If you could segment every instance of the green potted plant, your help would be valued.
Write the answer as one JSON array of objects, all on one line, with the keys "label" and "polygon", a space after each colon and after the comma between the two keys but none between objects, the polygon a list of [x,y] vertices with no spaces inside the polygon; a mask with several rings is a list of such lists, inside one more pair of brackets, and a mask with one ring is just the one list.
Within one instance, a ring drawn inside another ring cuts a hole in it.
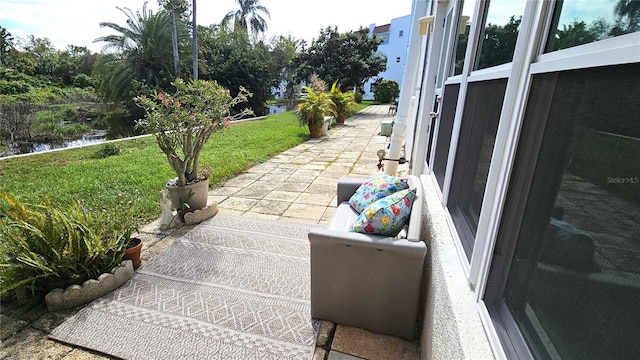
[{"label": "green potted plant", "polygon": [[3,201],[0,205],[0,279],[0,295],[4,298],[13,290],[26,289],[24,296],[38,299],[49,291],[56,288],[65,288],[70,285],[80,284],[89,279],[95,279],[103,273],[107,273],[120,264],[123,254],[118,250],[120,246],[117,237],[111,235],[112,228],[101,218],[99,213],[93,215],[77,202],[67,208],[56,207],[49,199],[45,199],[44,203],[36,205],[25,205],[7,194],[0,194]]},{"label": "green potted plant", "polygon": [[326,92],[317,92],[312,89],[313,88],[306,86],[300,102],[297,106],[295,112],[299,120],[301,126],[308,126],[312,138],[317,138],[321,136],[324,123],[324,117],[328,115],[335,115],[335,107],[333,103]]},{"label": "green potted plant", "polygon": [[[166,188],[169,191],[174,209],[180,209],[184,200],[188,198],[189,210],[194,211],[207,207],[208,179],[212,172],[203,171],[199,161],[201,151],[213,133],[229,126],[230,121],[252,114],[252,110],[246,108],[240,112],[232,113],[234,106],[246,101],[252,94],[241,87],[237,96],[232,97],[229,91],[214,81],[192,80],[187,82],[177,78],[172,84],[176,89],[174,94],[155,92],[151,97],[141,96],[134,98],[135,103],[144,109],[146,114],[144,119],[138,120],[137,126],[154,135],[160,148],[164,152],[169,163],[175,172],[176,178],[168,180]],[[187,195],[192,192],[192,196]]]},{"label": "green potted plant", "polygon": [[336,122],[339,124],[343,124],[346,118],[353,114],[357,106],[354,93],[350,91],[342,92],[338,85],[337,81],[333,83],[331,88],[328,94],[333,103],[334,103],[336,116]]}]

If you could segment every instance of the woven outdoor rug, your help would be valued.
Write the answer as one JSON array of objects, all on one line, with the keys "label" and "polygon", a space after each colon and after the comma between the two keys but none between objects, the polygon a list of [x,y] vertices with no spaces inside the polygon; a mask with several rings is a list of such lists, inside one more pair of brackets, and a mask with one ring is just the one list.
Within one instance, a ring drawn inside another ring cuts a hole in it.
[{"label": "woven outdoor rug", "polygon": [[310,316],[309,249],[307,234],[312,225],[282,222],[219,214],[190,231],[165,250],[138,269],[130,281],[114,292],[94,301],[51,332],[51,338],[127,359],[312,359],[318,325]]}]

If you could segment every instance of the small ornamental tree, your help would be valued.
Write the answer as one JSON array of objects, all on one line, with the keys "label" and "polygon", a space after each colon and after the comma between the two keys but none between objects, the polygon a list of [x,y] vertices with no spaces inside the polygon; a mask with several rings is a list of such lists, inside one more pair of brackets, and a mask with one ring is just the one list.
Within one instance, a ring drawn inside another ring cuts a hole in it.
[{"label": "small ornamental tree", "polygon": [[374,99],[377,103],[391,103],[395,102],[398,97],[400,92],[398,83],[393,80],[380,79],[375,82]]},{"label": "small ornamental tree", "polygon": [[146,111],[146,117],[137,121],[137,126],[154,135],[159,146],[165,154],[169,163],[177,175],[177,186],[183,186],[197,181],[205,180],[205,176],[199,176],[199,157],[204,146],[214,132],[229,126],[230,121],[238,119],[253,113],[248,107],[235,114],[231,113],[234,106],[246,101],[252,94],[242,87],[237,96],[232,98],[229,91],[214,81],[192,80],[186,82],[177,78],[172,84],[176,87],[176,91],[173,95],[155,91],[153,99],[142,95],[134,98],[135,103]]}]

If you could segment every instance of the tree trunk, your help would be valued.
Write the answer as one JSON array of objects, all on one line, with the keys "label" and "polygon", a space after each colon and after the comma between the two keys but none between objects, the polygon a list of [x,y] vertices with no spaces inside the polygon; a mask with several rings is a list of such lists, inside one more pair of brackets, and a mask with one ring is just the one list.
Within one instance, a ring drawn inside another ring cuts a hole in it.
[{"label": "tree trunk", "polygon": [[192,0],[192,33],[193,39],[192,43],[193,61],[193,80],[198,80],[198,61],[197,40],[197,36],[196,13],[196,0]]},{"label": "tree trunk", "polygon": [[179,59],[178,49],[177,36],[177,28],[175,14],[174,12],[171,12],[170,16],[172,31],[172,46],[173,52],[174,62],[175,78],[181,78]]}]

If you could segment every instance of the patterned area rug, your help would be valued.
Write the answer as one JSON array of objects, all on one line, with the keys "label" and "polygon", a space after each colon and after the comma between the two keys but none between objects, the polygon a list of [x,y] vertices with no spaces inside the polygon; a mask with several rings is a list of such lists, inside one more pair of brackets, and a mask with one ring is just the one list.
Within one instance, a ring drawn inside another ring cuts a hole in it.
[{"label": "patterned area rug", "polygon": [[318,324],[310,318],[309,261],[309,250],[307,234],[312,225],[287,223],[219,214],[190,231],[165,250],[138,269],[130,281],[114,292],[94,301],[55,329],[50,336],[54,339],[128,359],[312,359]]}]

